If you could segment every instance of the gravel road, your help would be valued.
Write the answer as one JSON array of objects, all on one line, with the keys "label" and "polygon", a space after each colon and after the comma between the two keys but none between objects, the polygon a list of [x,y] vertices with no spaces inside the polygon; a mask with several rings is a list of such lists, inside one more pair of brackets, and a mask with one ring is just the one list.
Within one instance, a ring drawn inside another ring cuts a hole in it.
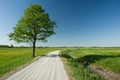
[{"label": "gravel road", "polygon": [[59,56],[58,56],[60,51],[55,51],[48,54],[49,55],[44,56],[38,60],[32,63],[26,67],[19,71],[14,74],[6,79],[7,80],[68,80],[68,77],[64,69],[63,64]]}]

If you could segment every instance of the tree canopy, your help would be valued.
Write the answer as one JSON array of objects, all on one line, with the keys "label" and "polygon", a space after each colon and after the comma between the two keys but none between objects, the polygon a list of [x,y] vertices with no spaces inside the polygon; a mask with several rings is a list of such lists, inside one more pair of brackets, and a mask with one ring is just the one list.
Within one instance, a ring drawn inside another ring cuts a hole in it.
[{"label": "tree canopy", "polygon": [[56,25],[55,21],[52,21],[49,16],[48,13],[45,12],[45,10],[43,10],[41,6],[37,4],[32,4],[34,5],[31,5],[27,8],[26,9],[24,12],[24,16],[20,18],[20,19],[17,23],[15,27],[13,28],[13,32],[8,35],[10,39],[10,40],[14,40],[18,43],[28,43],[32,45],[33,47],[33,58],[35,55],[35,49],[36,41],[45,41],[48,39],[46,38],[54,34],[55,34],[54,29],[56,26]]}]

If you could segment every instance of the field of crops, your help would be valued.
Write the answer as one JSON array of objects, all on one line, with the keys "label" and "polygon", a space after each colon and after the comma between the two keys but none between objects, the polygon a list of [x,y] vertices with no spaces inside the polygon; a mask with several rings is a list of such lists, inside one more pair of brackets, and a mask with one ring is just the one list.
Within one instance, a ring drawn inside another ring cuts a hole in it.
[{"label": "field of crops", "polygon": [[[0,77],[4,75],[6,73],[10,71],[14,70],[18,67],[33,60],[36,58],[33,59],[32,56],[31,52],[32,54],[32,48],[0,48]],[[40,56],[52,51],[59,50],[59,48],[37,48],[36,51],[36,57],[39,56]]]},{"label": "field of crops", "polygon": [[62,52],[62,56],[66,58],[68,64],[66,64],[70,67],[70,71],[72,71],[68,73],[71,75],[72,75],[75,80],[102,80],[107,79],[114,80],[118,80],[120,79],[119,75],[120,77],[120,48],[79,48],[81,49],[71,50],[67,50]]}]

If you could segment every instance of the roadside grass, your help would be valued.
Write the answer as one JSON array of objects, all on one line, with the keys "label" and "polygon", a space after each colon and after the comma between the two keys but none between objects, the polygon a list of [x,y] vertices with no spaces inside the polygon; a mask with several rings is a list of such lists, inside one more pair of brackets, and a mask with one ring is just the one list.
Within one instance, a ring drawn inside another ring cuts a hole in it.
[{"label": "roadside grass", "polygon": [[[65,50],[61,52],[61,54],[65,59],[66,57],[67,63],[67,64],[70,68],[71,72],[70,74],[76,79],[74,80],[105,80],[99,76],[98,73],[95,72],[97,71],[90,71],[91,66],[92,67],[96,67],[97,65],[97,68],[101,69],[101,68],[116,74],[112,75],[115,77],[117,73],[119,76],[120,72],[120,48],[78,48],[80,49],[72,50]],[[92,72],[92,74],[90,73]]]},{"label": "roadside grass", "polygon": [[[32,56],[32,48],[0,48],[0,77],[1,77],[6,74],[6,73],[16,69],[17,68],[21,66],[22,66],[22,65],[34,60],[36,58],[32,58],[31,54]],[[59,48],[36,48],[36,57],[44,55],[52,51],[59,50],[61,49]]]},{"label": "roadside grass", "polygon": [[100,66],[98,67],[102,67],[108,70],[109,71],[111,71],[115,73],[120,74],[120,57],[115,57],[117,58],[108,58],[100,61],[96,61],[95,65]]},{"label": "roadside grass", "polygon": [[85,68],[82,64],[77,61],[72,57],[68,54],[71,53],[71,50],[65,50],[61,52],[61,55],[64,60],[62,61],[64,61],[66,66],[67,66],[67,71],[70,78],[70,80],[105,80],[105,79],[101,77],[97,74],[93,73],[90,72],[89,69]]},{"label": "roadside grass", "polygon": [[120,48],[84,48],[80,49],[70,52],[70,55],[74,57],[76,60],[77,58],[77,61],[82,63],[83,64],[87,66],[91,65],[95,65],[105,68],[105,69],[116,73],[120,73]]}]

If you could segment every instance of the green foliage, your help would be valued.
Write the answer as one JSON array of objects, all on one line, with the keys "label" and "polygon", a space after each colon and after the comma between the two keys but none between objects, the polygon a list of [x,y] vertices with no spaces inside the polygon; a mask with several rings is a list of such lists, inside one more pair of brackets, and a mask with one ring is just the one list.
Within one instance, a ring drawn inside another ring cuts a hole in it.
[{"label": "green foliage", "polygon": [[55,21],[51,21],[50,17],[49,17],[48,13],[45,12],[40,5],[35,4],[33,5],[29,5],[31,6],[27,8],[24,12],[24,16],[20,18],[20,19],[14,28],[14,31],[13,32],[9,34],[10,40],[14,40],[19,43],[21,42],[26,43],[32,43],[34,41],[34,37],[37,39],[35,40],[42,41],[46,41],[46,38],[52,35],[53,34],[55,34],[54,29],[54,28],[56,25]]},{"label": "green foliage", "polygon": [[36,41],[41,41],[46,42],[48,37],[54,34],[55,34],[54,29],[56,26],[56,25],[55,21],[52,21],[49,16],[48,13],[45,12],[40,5],[34,4],[35,5],[30,5],[24,12],[24,16],[20,18],[20,19],[14,28],[14,31],[8,35],[10,39],[10,40],[14,40],[19,43],[27,43],[31,45],[32,47],[33,45],[33,51],[32,56],[35,57],[35,51],[36,45]]},{"label": "green foliage", "polygon": [[0,45],[0,48],[9,48],[9,46],[7,45]]}]

